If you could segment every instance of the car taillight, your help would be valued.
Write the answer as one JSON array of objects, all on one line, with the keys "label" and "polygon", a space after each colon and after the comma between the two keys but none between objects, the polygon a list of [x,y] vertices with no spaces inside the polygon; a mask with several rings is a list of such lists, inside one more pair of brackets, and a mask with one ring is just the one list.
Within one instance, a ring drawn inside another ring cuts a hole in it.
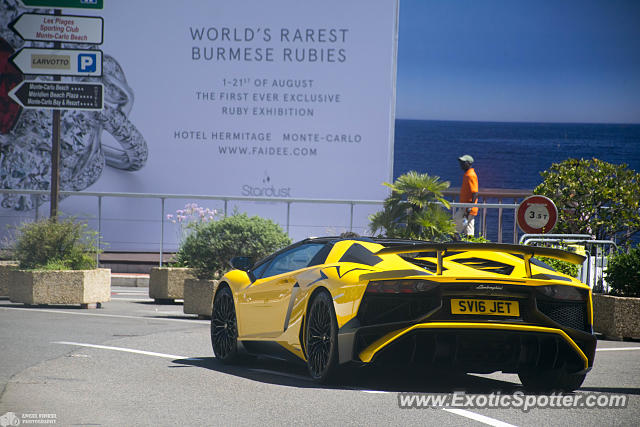
[{"label": "car taillight", "polygon": [[547,286],[541,286],[537,288],[538,292],[548,297],[556,299],[576,301],[581,301],[586,300],[586,292],[583,290],[572,286],[562,285],[549,285]]},{"label": "car taillight", "polygon": [[435,288],[438,284],[434,282],[430,282],[423,280],[384,280],[382,281],[370,281],[367,286],[366,291],[368,293],[385,294],[409,294],[427,292]]}]

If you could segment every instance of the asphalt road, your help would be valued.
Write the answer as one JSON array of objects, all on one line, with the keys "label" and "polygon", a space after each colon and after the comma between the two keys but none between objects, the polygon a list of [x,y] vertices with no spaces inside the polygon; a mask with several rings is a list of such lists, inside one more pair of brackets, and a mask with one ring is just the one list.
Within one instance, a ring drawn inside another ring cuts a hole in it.
[{"label": "asphalt road", "polygon": [[[628,399],[626,408],[532,409],[526,412],[517,408],[447,408],[399,409],[399,392],[416,392],[425,397],[464,391],[480,405],[492,396],[512,395],[522,392],[517,376],[505,374],[467,375],[362,369],[351,372],[339,387],[318,386],[309,380],[303,367],[267,359],[250,359],[238,366],[223,366],[213,357],[209,339],[209,323],[183,314],[181,305],[156,305],[146,298],[146,288],[114,288],[113,300],[97,310],[81,310],[75,307],[29,308],[0,299],[0,416],[11,412],[21,419],[21,425],[42,425],[46,422],[64,426],[87,425],[127,426],[142,425],[164,426],[175,425],[281,425],[285,424],[340,425],[488,425],[500,426],[579,425],[637,425],[640,418],[640,342],[599,341],[595,365],[581,389],[573,395],[581,397],[623,395]],[[549,394],[535,397],[549,400]]]}]

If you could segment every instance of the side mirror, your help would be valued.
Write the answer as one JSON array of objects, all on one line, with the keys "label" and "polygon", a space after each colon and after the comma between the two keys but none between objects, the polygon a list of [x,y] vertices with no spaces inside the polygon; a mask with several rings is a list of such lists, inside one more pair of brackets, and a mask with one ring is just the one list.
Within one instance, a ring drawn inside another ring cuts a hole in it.
[{"label": "side mirror", "polygon": [[231,266],[235,269],[245,271],[249,271],[253,265],[253,260],[249,257],[240,256],[236,257],[233,257],[230,261]]}]

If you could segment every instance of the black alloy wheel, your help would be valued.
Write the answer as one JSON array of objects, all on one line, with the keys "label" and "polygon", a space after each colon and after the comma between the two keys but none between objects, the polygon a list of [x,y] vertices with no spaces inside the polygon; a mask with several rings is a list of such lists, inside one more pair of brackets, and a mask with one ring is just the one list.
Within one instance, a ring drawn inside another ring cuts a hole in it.
[{"label": "black alloy wheel", "polygon": [[335,373],[338,364],[337,337],[337,322],[332,300],[329,294],[325,291],[321,291],[315,295],[310,303],[310,307],[306,324],[306,346],[307,365],[309,373],[313,380],[322,383],[328,382]]},{"label": "black alloy wheel", "polygon": [[224,363],[230,363],[236,361],[238,357],[237,330],[237,324],[234,303],[232,294],[229,288],[225,286],[217,292],[213,306],[211,321],[211,340],[213,351],[216,357]]}]

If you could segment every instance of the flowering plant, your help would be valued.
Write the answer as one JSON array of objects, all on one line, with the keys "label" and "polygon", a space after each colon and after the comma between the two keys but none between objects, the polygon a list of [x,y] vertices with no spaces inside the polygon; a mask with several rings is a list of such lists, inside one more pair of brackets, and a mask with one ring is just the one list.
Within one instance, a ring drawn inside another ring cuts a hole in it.
[{"label": "flowering plant", "polygon": [[236,256],[246,256],[254,260],[258,260],[290,244],[291,240],[278,224],[270,220],[256,216],[250,218],[247,214],[235,214],[222,219],[199,225],[185,237],[176,256],[177,265],[194,269],[194,274],[200,279],[213,279],[223,274],[229,269],[229,261]]},{"label": "flowering plant", "polygon": [[219,212],[215,209],[204,208],[195,203],[187,203],[183,209],[178,209],[175,214],[168,214],[166,217],[171,223],[179,225],[178,234],[178,239],[180,244],[193,228],[195,228],[199,225],[215,220],[219,216]]}]

